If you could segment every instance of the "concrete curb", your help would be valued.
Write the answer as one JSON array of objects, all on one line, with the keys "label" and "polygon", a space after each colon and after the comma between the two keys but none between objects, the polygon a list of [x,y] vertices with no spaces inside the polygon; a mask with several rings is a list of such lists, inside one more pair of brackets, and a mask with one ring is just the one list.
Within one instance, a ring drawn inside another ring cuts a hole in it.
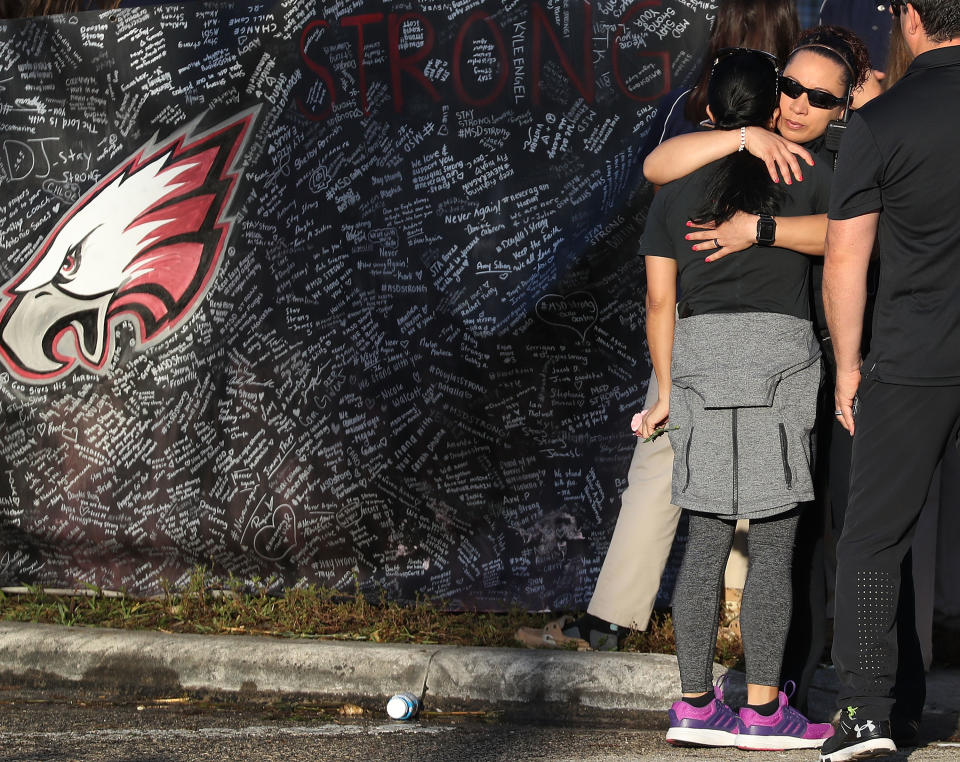
[{"label": "concrete curb", "polygon": [[284,640],[253,636],[171,635],[162,633],[0,622],[0,675],[5,683],[47,690],[77,689],[130,696],[149,696],[214,693],[257,698],[293,696],[322,701],[350,701],[381,710],[388,696],[404,690],[425,694],[425,708],[440,711],[468,708],[507,711],[513,716],[544,719],[605,718],[612,721],[659,726],[680,689],[676,658],[670,655],[386,644],[313,640]]},{"label": "concrete curb", "polygon": [[[426,710],[477,709],[503,713],[512,719],[582,721],[654,728],[666,727],[666,711],[680,693],[679,671],[674,655],[385,644],[316,640],[287,640],[254,636],[176,635],[152,632],[0,622],[0,683],[47,691],[73,690],[131,697],[213,695],[257,700],[300,699],[329,703],[355,703],[382,713],[388,696],[406,690],[423,695]],[[960,711],[960,670],[938,670],[927,675],[927,710],[942,716],[955,727]],[[829,720],[835,710],[836,680],[832,670],[820,669],[809,694],[811,720]],[[726,696],[735,706],[745,702],[744,673],[727,671]],[[724,668],[715,664],[715,678],[724,673]]]}]

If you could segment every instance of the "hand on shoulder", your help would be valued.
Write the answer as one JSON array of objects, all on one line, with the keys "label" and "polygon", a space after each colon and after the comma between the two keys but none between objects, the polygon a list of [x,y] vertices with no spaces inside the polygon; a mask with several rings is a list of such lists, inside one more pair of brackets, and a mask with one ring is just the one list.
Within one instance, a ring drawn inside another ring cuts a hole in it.
[{"label": "hand on shoulder", "polygon": [[815,165],[812,156],[806,149],[774,132],[757,126],[749,126],[745,132],[745,148],[753,155],[763,160],[773,181],[779,182],[781,177],[786,184],[792,184],[794,178],[801,182],[803,178],[799,159],[803,159],[810,166]]}]

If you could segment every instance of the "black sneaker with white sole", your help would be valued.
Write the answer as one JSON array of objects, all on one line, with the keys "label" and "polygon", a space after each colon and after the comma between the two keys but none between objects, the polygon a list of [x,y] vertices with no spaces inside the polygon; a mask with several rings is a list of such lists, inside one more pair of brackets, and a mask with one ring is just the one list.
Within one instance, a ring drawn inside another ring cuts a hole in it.
[{"label": "black sneaker with white sole", "polygon": [[842,713],[835,734],[824,742],[820,754],[820,762],[839,762],[887,756],[896,752],[897,748],[892,738],[889,720],[873,720],[866,717],[858,717],[858,707],[846,707]]}]

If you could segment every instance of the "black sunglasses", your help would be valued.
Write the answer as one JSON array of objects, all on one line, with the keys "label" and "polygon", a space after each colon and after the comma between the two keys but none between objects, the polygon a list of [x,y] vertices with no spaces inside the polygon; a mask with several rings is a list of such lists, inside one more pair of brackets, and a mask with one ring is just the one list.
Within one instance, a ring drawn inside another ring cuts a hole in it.
[{"label": "black sunglasses", "polygon": [[836,96],[822,90],[807,88],[803,86],[795,80],[781,74],[778,81],[781,92],[790,98],[796,99],[806,92],[810,106],[821,109],[831,109],[845,105],[846,98]]}]

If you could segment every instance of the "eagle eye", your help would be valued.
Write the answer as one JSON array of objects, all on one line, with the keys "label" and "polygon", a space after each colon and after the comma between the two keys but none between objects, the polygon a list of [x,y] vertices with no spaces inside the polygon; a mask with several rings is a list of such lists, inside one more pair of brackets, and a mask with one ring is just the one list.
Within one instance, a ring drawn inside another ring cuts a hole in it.
[{"label": "eagle eye", "polygon": [[76,275],[79,269],[81,262],[81,246],[78,242],[69,248],[64,257],[63,261],[57,274],[53,280],[57,283],[63,283],[71,281]]}]

